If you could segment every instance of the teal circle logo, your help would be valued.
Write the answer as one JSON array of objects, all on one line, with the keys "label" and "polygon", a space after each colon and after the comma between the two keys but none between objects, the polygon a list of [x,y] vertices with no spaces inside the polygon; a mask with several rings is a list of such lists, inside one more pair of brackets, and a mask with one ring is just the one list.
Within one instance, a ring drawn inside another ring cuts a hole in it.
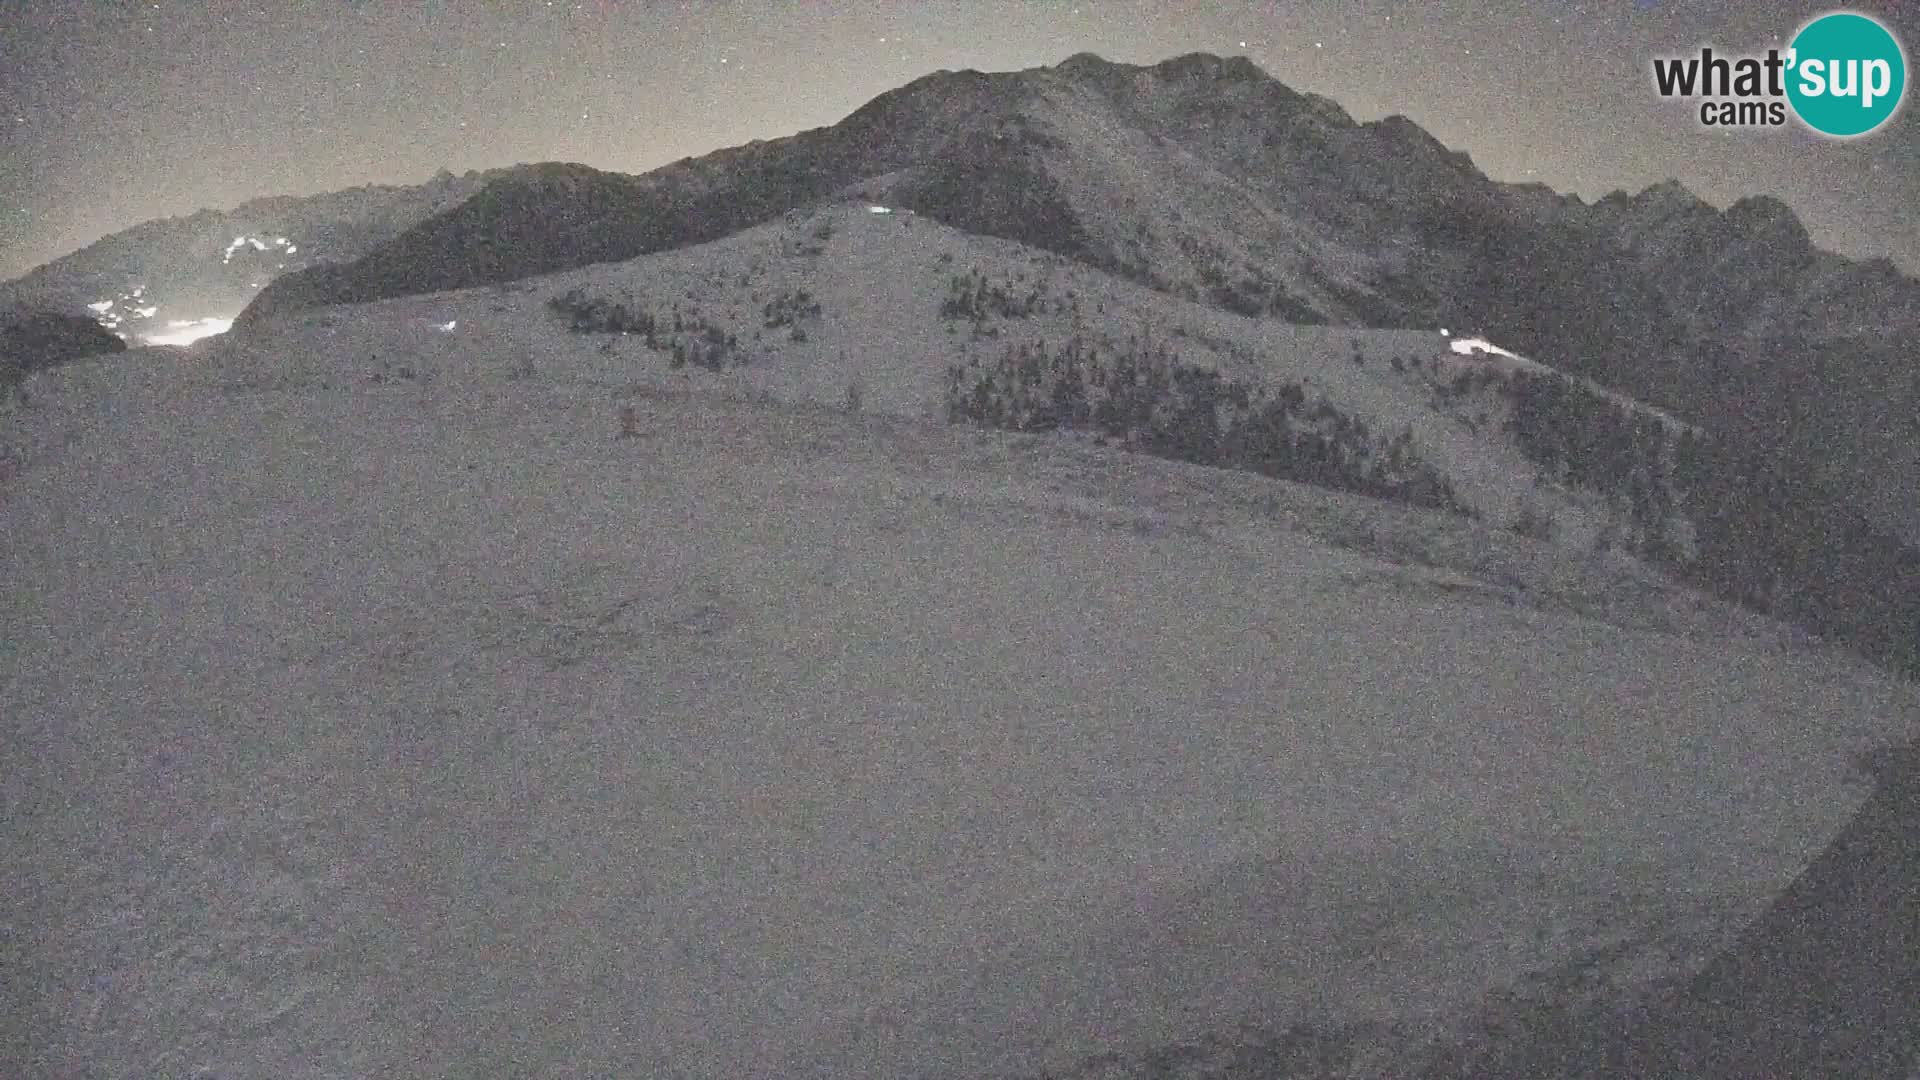
[{"label": "teal circle logo", "polygon": [[1848,11],[1823,15],[1804,26],[1790,44],[1787,95],[1796,114],[1815,131],[1838,138],[1851,138],[1876,130],[1894,117],[1905,97],[1907,66],[1903,48],[1891,32],[1873,18]]}]

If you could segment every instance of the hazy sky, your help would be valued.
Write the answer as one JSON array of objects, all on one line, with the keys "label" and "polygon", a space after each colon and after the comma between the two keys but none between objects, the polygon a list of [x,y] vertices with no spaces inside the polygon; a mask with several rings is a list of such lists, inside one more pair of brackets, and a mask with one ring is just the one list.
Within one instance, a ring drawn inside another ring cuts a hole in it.
[{"label": "hazy sky", "polygon": [[[634,172],[729,145],[833,123],[879,93],[937,69],[1006,70],[1054,63],[1082,49],[1138,64],[1193,50],[1246,55],[1288,85],[1332,96],[1362,120],[1403,112],[1500,179],[1535,179],[1591,197],[1676,177],[1716,205],[1760,191],[1784,197],[1825,245],[1853,254],[1888,254],[1920,272],[1920,110],[1910,105],[1888,129],[1851,143],[1832,143],[1790,126],[1729,136],[1701,129],[1686,104],[1661,101],[1652,90],[1651,57],[1696,51],[1701,44],[1754,53],[1828,8],[1752,2],[1479,3],[1306,0],[1299,2],[834,2],[644,3],[633,0],[376,0],[245,4],[208,0],[0,0],[0,279],[142,220],[279,193],[303,194],[373,182],[419,182],[435,172],[557,159]],[[1879,16],[1919,54],[1920,16],[1891,2],[1852,8]]]}]

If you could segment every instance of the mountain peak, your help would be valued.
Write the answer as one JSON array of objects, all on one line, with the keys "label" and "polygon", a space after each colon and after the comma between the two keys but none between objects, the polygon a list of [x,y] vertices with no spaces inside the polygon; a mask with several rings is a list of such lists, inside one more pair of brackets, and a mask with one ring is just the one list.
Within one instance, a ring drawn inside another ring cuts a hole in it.
[{"label": "mountain peak", "polygon": [[1655,206],[1681,208],[1703,207],[1708,205],[1678,180],[1671,178],[1650,186],[1631,198],[1631,203],[1638,206]]},{"label": "mountain peak", "polygon": [[1361,126],[1374,130],[1381,137],[1427,150],[1441,156],[1447,156],[1453,153],[1433,135],[1414,121],[1401,114],[1394,114]]},{"label": "mountain peak", "polygon": [[1181,81],[1220,81],[1253,83],[1273,80],[1270,76],[1245,56],[1224,56],[1203,52],[1194,52],[1172,57],[1150,66],[1144,66],[1109,60],[1091,51],[1082,51],[1067,58],[1050,70],[1070,77],[1099,79],[1148,73],[1167,79]]},{"label": "mountain peak", "polygon": [[1729,224],[1747,235],[1780,243],[1797,250],[1811,248],[1811,240],[1803,225],[1791,209],[1782,201],[1772,196],[1758,195],[1741,198],[1729,207],[1724,216]]},{"label": "mountain peak", "polygon": [[1171,77],[1225,79],[1241,81],[1256,81],[1269,77],[1245,56],[1224,57],[1204,52],[1194,52],[1167,59],[1154,66],[1153,70],[1162,75]]},{"label": "mountain peak", "polygon": [[1071,55],[1056,66],[1056,70],[1068,73],[1079,73],[1083,72],[1104,73],[1132,66],[1113,62],[1091,51],[1084,51]]},{"label": "mountain peak", "polygon": [[1593,205],[1595,209],[1603,211],[1620,223],[1631,223],[1635,229],[1678,227],[1689,229],[1700,228],[1716,229],[1721,223],[1721,212],[1694,193],[1676,179],[1668,179],[1652,185],[1633,195],[1617,188]]}]

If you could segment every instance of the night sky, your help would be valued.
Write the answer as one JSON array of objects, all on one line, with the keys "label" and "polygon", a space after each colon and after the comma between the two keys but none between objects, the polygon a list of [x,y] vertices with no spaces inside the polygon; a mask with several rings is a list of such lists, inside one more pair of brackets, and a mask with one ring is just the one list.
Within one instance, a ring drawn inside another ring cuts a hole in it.
[{"label": "night sky", "polygon": [[[1718,206],[1750,192],[1777,194],[1797,210],[1822,245],[1855,255],[1890,254],[1912,273],[1920,264],[1920,122],[1911,103],[1887,129],[1848,143],[1827,142],[1797,126],[1727,135],[1700,128],[1686,103],[1660,101],[1652,89],[1650,58],[1713,46],[1743,54],[1783,41],[1824,6],[1765,3],[1483,3],[1317,0],[1284,3],[1078,2],[800,2],[693,3],[383,0],[244,4],[213,1],[0,0],[0,279],[140,221],[270,194],[302,194],[538,160],[569,160],[632,173],[710,150],[833,123],[880,93],[938,69],[1008,70],[1055,63],[1080,50],[1141,64],[1192,51],[1246,55],[1286,84],[1331,96],[1361,120],[1403,112],[1500,179],[1533,179],[1592,198],[1674,177]],[[1915,53],[1920,17],[1889,3],[1853,7],[1885,21]]]}]

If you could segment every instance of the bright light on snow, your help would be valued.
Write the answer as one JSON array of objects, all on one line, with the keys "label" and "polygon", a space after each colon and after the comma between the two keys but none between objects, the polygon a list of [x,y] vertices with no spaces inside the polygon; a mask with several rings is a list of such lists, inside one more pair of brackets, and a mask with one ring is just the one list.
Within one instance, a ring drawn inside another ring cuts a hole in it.
[{"label": "bright light on snow", "polygon": [[88,309],[97,313],[104,314],[112,309],[115,302],[112,300],[104,300],[88,304]]},{"label": "bright light on snow", "polygon": [[1476,352],[1487,353],[1515,359],[1523,359],[1516,354],[1498,347],[1481,338],[1462,338],[1451,341],[1450,347],[1453,352],[1464,355],[1470,355]]},{"label": "bright light on snow", "polygon": [[143,343],[151,345],[186,345],[203,338],[226,332],[232,326],[233,320],[220,318],[205,318],[196,320],[171,320],[168,324],[169,329],[161,333],[142,335]]},{"label": "bright light on snow", "polygon": [[275,237],[269,242],[256,237],[242,235],[235,237],[223,252],[223,264],[230,264],[235,253],[244,247],[250,247],[256,251],[267,251],[271,247],[280,247],[290,254],[298,249],[287,237]]},{"label": "bright light on snow", "polygon": [[440,331],[450,333],[454,331],[457,325],[457,320],[453,320],[440,324],[436,324],[436,328]]},{"label": "bright light on snow", "polygon": [[871,214],[891,214],[892,210],[888,207],[877,205],[870,205],[868,209]]}]

